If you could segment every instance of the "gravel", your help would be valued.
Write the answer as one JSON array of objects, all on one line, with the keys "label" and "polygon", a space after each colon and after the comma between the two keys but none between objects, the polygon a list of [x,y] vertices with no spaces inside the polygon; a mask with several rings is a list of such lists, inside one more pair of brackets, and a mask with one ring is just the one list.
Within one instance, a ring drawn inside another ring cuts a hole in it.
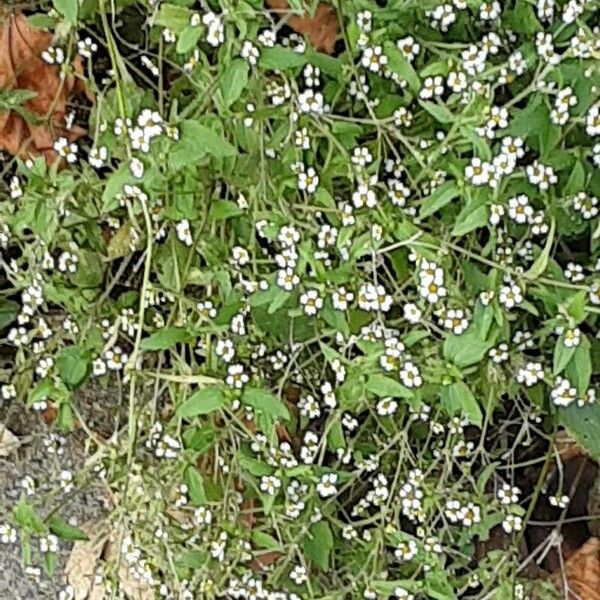
[{"label": "gravel", "polygon": [[[47,425],[39,415],[14,402],[0,405],[0,422],[20,439],[21,446],[7,458],[0,458],[0,523],[6,519],[1,515],[9,515],[14,505],[24,493],[21,482],[26,475],[34,479],[36,491],[30,499],[40,511],[41,515],[61,504],[61,495],[57,494],[59,487],[59,475],[62,470],[69,470],[75,475],[86,459],[85,442],[86,435],[81,429],[65,436],[61,454],[49,452],[43,441],[53,432],[59,434],[55,424]],[[18,539],[16,544],[0,545],[0,600],[34,600],[57,599],[66,582],[64,569],[72,544],[61,540],[57,572],[51,577],[42,572],[39,576],[28,574],[22,566],[20,544]],[[114,390],[104,390],[96,385],[91,385],[74,397],[73,402],[89,427],[95,432],[110,433],[119,408],[116,404],[117,395]],[[72,495],[69,503],[60,509],[60,516],[74,525],[80,525],[100,517],[104,510],[104,491],[98,483],[89,488]],[[33,565],[41,567],[42,561],[37,540],[32,540]]]}]

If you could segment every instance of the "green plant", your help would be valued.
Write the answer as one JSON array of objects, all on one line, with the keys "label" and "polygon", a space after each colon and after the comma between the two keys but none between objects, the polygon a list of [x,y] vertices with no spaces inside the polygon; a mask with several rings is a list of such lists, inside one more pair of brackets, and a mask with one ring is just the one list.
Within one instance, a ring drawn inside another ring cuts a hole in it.
[{"label": "green plant", "polygon": [[[533,583],[520,580],[519,543],[546,474],[557,428],[564,424],[593,457],[600,456],[594,375],[600,370],[596,332],[600,302],[597,238],[600,149],[598,2],[507,2],[408,0],[336,2],[344,48],[335,57],[317,53],[298,36],[273,23],[259,0],[209,2],[201,10],[188,0],[159,3],[54,0],[54,11],[31,16],[33,21],[60,29],[58,43],[68,58],[78,47],[87,61],[88,84],[97,98],[89,116],[89,142],[72,146],[59,140],[56,147],[71,165],[62,170],[39,159],[13,165],[12,198],[0,207],[6,288],[0,316],[16,360],[1,392],[39,409],[54,402],[61,430],[70,431],[76,419],[90,434],[105,482],[119,500],[111,517],[122,561],[161,597],[304,598],[518,598]],[[127,424],[105,442],[88,428],[71,397],[91,378],[117,387],[128,407]],[[539,479],[525,501],[514,480],[522,441],[546,440]],[[489,550],[474,561],[474,550],[500,525],[511,541],[509,550]],[[44,534],[49,525],[21,504],[14,518],[29,533]],[[76,40],[92,36],[111,69],[100,73],[89,42]]]}]

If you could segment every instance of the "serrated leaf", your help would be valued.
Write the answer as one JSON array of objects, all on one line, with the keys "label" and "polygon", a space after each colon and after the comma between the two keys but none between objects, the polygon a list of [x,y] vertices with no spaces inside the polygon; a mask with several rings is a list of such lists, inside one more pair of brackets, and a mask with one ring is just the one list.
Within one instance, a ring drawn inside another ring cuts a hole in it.
[{"label": "serrated leaf", "polygon": [[244,390],[242,397],[242,402],[260,411],[265,415],[275,419],[281,418],[289,421],[290,415],[289,411],[283,402],[277,397],[267,390],[260,388],[251,388],[249,387]]},{"label": "serrated leaf", "polygon": [[177,416],[185,419],[189,419],[199,415],[208,414],[222,408],[225,404],[225,400],[222,387],[214,385],[197,391],[190,396],[177,410]]},{"label": "serrated leaf", "polygon": [[397,381],[391,378],[381,374],[373,374],[367,379],[366,388],[368,391],[379,397],[386,397],[413,398],[414,394],[407,388]]},{"label": "serrated leaf", "polygon": [[305,536],[303,547],[308,557],[323,570],[326,571],[329,566],[331,550],[333,549],[333,538],[331,530],[327,522],[322,520],[312,525],[309,530],[308,535]]},{"label": "serrated leaf", "polygon": [[243,212],[238,205],[230,201],[216,201],[211,203],[209,215],[212,219],[217,221],[240,216]]},{"label": "serrated leaf", "polygon": [[277,550],[281,548],[280,543],[272,536],[268,534],[258,530],[254,529],[251,536],[253,541],[257,546],[262,548],[266,548],[270,550]]},{"label": "serrated leaf", "polygon": [[188,488],[188,492],[190,499],[194,505],[198,506],[204,504],[206,501],[206,496],[203,479],[201,473],[195,467],[191,466],[186,469],[184,476],[184,480]]},{"label": "serrated leaf", "polygon": [[456,116],[444,105],[428,101],[419,100],[419,104],[437,121],[444,124],[453,122],[456,120]]},{"label": "serrated leaf", "polygon": [[481,427],[483,419],[482,411],[472,392],[464,382],[460,381],[442,388],[442,404],[449,415],[464,414],[472,424]]},{"label": "serrated leaf", "polygon": [[174,170],[197,162],[202,158],[208,155],[212,155],[216,158],[224,158],[236,155],[236,149],[220,135],[205,125],[193,120],[185,120],[180,125],[180,139],[173,147],[169,155],[169,163]]},{"label": "serrated leaf", "polygon": [[454,236],[462,236],[488,223],[488,208],[484,205],[477,205],[473,206],[474,203],[471,203],[462,210],[457,217],[451,233]]},{"label": "serrated leaf", "polygon": [[566,196],[572,195],[585,189],[585,185],[586,173],[582,162],[579,160],[575,162],[568,179],[563,189],[563,195]]},{"label": "serrated leaf", "polygon": [[443,348],[443,354],[445,358],[451,361],[459,367],[463,368],[477,363],[482,360],[492,345],[491,341],[481,339],[476,328],[470,327],[466,332],[461,335],[449,334],[446,338]]},{"label": "serrated leaf", "polygon": [[240,96],[248,83],[248,75],[249,67],[247,62],[242,59],[234,59],[225,69],[220,79],[219,84],[222,96],[226,107],[231,106]]},{"label": "serrated leaf", "polygon": [[589,386],[592,372],[591,349],[591,345],[587,337],[582,336],[579,344],[576,348],[572,359],[568,364],[565,373],[570,382],[576,387],[580,397],[585,394]]},{"label": "serrated leaf", "polygon": [[56,363],[59,375],[61,380],[69,390],[74,390],[83,384],[89,375],[91,368],[91,362],[89,352],[85,351],[82,347],[76,345],[66,347],[61,350],[56,359]]},{"label": "serrated leaf", "polygon": [[448,204],[455,198],[459,196],[460,192],[455,182],[453,181],[448,181],[436,188],[433,193],[424,200],[419,211],[419,215],[421,219],[425,218],[433,214]]},{"label": "serrated leaf", "polygon": [[384,44],[384,51],[388,59],[388,65],[389,69],[398,75],[401,79],[406,81],[411,92],[416,93],[420,90],[421,86],[420,78],[411,64],[400,51],[393,42],[387,40]]},{"label": "serrated leaf", "polygon": [[184,54],[190,51],[196,47],[203,33],[203,29],[199,27],[186,26],[179,35],[176,46],[176,52],[180,54]]},{"label": "serrated leaf", "polygon": [[558,375],[565,369],[575,353],[576,347],[567,347],[564,343],[564,336],[560,336],[556,342],[553,355],[553,374]]},{"label": "serrated leaf", "polygon": [[558,409],[559,421],[568,429],[569,433],[573,436],[592,458],[597,460],[600,459],[600,404],[594,404],[580,407],[574,402],[568,407]]},{"label": "serrated leaf", "polygon": [[307,60],[305,56],[297,53],[290,49],[280,46],[276,46],[272,48],[263,48],[258,63],[259,67],[266,70],[273,69],[281,70],[301,66],[305,64]]},{"label": "serrated leaf", "polygon": [[173,4],[165,3],[161,3],[160,8],[154,20],[154,24],[157,25],[168,28],[178,36],[185,28],[189,26],[192,12],[187,8]]},{"label": "serrated leaf", "polygon": [[166,350],[176,345],[176,344],[190,341],[191,337],[189,333],[186,329],[179,327],[165,327],[167,328],[160,329],[148,337],[142,340],[140,345],[141,349],[151,351]]},{"label": "serrated leaf", "polygon": [[73,25],[77,25],[78,9],[78,0],[53,0],[53,4],[56,11],[62,15],[65,19],[67,21]]},{"label": "serrated leaf", "polygon": [[554,240],[555,228],[555,220],[552,218],[550,229],[548,234],[542,251],[528,271],[525,273],[525,277],[532,280],[537,278],[543,274],[547,267]]},{"label": "serrated leaf", "polygon": [[0,300],[0,329],[2,329],[13,322],[16,318],[20,310],[20,305],[16,302],[2,297]]}]

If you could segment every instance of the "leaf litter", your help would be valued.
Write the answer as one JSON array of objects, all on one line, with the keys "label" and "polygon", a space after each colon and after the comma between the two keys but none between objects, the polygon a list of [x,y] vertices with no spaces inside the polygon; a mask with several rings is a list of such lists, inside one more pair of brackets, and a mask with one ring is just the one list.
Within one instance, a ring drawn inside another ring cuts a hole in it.
[{"label": "leaf litter", "polygon": [[79,76],[83,71],[81,57],[77,56],[72,63],[73,72],[62,76],[60,66],[48,64],[41,58],[42,52],[52,46],[53,35],[30,25],[24,15],[18,12],[0,18],[0,88],[9,101],[0,106],[0,130],[0,149],[24,159],[43,155],[49,165],[59,157],[53,147],[56,140],[63,136],[71,143],[86,134],[85,129],[76,125],[67,128],[66,122],[69,102],[74,96],[85,94],[90,101],[94,98]]}]

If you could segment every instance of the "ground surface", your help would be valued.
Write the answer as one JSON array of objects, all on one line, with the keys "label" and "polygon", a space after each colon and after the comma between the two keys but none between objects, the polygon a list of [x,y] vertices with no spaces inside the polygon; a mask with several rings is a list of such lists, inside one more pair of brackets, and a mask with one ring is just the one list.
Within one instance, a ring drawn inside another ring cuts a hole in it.
[{"label": "ground surface", "polygon": [[[30,476],[36,483],[36,496],[43,499],[47,493],[51,496],[59,487],[59,473],[66,468],[75,474],[85,461],[85,434],[81,430],[65,436],[66,442],[63,455],[49,454],[44,444],[44,437],[56,427],[44,423],[40,416],[19,406],[0,405],[0,423],[4,423],[22,442],[21,447],[9,458],[0,458],[0,516],[10,510],[23,492],[20,482],[26,476]],[[64,569],[72,545],[61,541],[61,555],[57,573],[53,578],[43,574],[39,577],[26,574],[22,566],[19,544],[7,545],[0,544],[0,600],[35,600],[56,599],[65,582]],[[116,394],[91,385],[76,398],[76,406],[88,423],[103,429],[109,429],[114,412]],[[71,504],[61,514],[76,526],[96,518],[102,513],[104,496],[101,486],[96,487],[75,495]],[[39,556],[37,545],[34,541],[33,546],[34,556]],[[48,509],[54,508],[49,501]]]}]

